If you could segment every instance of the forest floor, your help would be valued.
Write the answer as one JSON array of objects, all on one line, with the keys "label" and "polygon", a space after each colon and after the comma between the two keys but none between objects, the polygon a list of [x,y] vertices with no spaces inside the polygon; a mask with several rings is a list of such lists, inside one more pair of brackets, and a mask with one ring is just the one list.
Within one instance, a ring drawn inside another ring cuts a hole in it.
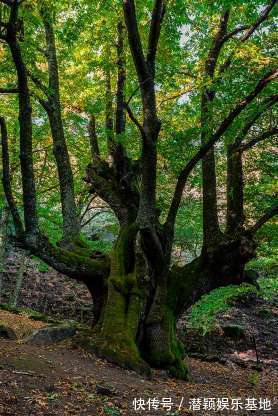
[{"label": "forest floor", "polygon": [[[213,328],[202,337],[202,327],[187,328],[187,315],[179,322],[179,335],[188,347],[186,360],[189,366],[190,378],[188,382],[170,379],[161,371],[155,371],[151,380],[147,380],[134,373],[115,366],[75,346],[71,339],[49,346],[38,346],[25,343],[21,340],[33,331],[49,325],[44,321],[30,319],[30,308],[52,318],[62,319],[71,324],[73,318],[81,324],[90,323],[92,314],[90,297],[85,288],[49,270],[39,270],[36,263],[28,262],[18,302],[22,312],[16,314],[0,309],[0,323],[12,329],[19,339],[14,340],[0,339],[0,416],[95,416],[99,415],[122,416],[144,415],[148,416],[159,415],[179,416],[196,415],[278,415],[277,393],[278,389],[278,318],[277,299],[265,299],[251,293],[235,300],[218,316]],[[198,307],[197,322],[205,327],[214,307],[223,304],[224,291],[218,291]],[[3,280],[2,303],[8,303],[15,284],[18,260],[13,255],[8,264]],[[223,328],[239,332],[231,337],[223,334]],[[272,283],[266,286],[266,293],[273,292]],[[224,410],[227,403],[230,410]]]},{"label": "forest floor", "polygon": [[[244,368],[234,365],[225,365],[213,362],[211,363],[188,357],[191,378],[189,382],[166,379],[157,371],[152,380],[143,379],[134,373],[119,368],[81,350],[72,348],[70,342],[63,342],[50,347],[32,346],[14,341],[0,340],[0,415],[21,416],[41,416],[72,415],[76,416],[95,415],[161,415],[165,414],[178,415],[207,415],[215,413],[222,415],[246,415],[254,413],[245,409],[247,398],[267,398],[271,401],[272,410],[258,410],[254,412],[260,415],[277,415],[275,408],[275,393],[278,387],[277,373],[271,368],[264,368],[259,374],[250,368]],[[215,411],[203,410],[204,398],[222,399],[226,397],[233,399],[240,398],[244,408],[240,410],[223,410]],[[199,410],[196,402],[195,411],[190,411],[190,399],[201,399],[202,403]],[[145,400],[140,403],[145,404],[140,411],[136,412],[133,404],[135,398]],[[173,404],[171,412],[164,407],[168,397]],[[104,394],[98,385],[104,386],[109,394]],[[151,398],[159,401],[147,402]],[[155,403],[160,406],[155,410]],[[150,403],[151,410],[148,409]],[[177,412],[180,405],[181,409]]]},{"label": "forest floor", "polygon": [[[124,370],[76,347],[70,339],[50,346],[40,346],[30,345],[19,340],[0,339],[0,415],[19,416],[63,416],[72,415],[76,416],[95,415],[130,416],[138,414],[147,416],[160,415],[208,415],[216,413],[222,415],[249,415],[254,413],[260,415],[278,415],[276,396],[278,389],[278,368],[275,362],[269,362],[261,355],[261,364],[258,368],[253,359],[245,361],[243,352],[241,363],[224,359],[223,363],[187,357],[190,373],[190,382],[185,382],[166,378],[163,372],[155,371],[152,380],[145,379],[130,371]],[[5,320],[6,325],[13,329],[18,336],[26,336],[31,330],[43,327],[46,323],[31,320],[25,316],[13,314],[5,311],[0,311],[0,322]],[[226,397],[231,410],[224,410]],[[269,399],[270,403],[260,401],[260,399]],[[218,358],[225,357],[222,350]],[[236,403],[240,405],[236,411]]]}]

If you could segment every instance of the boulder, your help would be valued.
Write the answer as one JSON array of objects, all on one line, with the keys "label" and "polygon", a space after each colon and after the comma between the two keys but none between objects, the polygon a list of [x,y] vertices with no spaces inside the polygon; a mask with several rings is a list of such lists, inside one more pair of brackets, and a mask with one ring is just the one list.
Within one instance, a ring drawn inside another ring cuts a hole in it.
[{"label": "boulder", "polygon": [[0,325],[0,338],[8,339],[13,340],[17,339],[17,337],[14,331],[9,327],[4,325]]},{"label": "boulder", "polygon": [[108,385],[101,384],[97,384],[96,387],[96,393],[100,395],[107,396],[113,396],[117,395],[117,393],[115,389],[112,386]]},{"label": "boulder", "polygon": [[224,333],[224,335],[230,338],[237,339],[244,338],[245,336],[245,329],[241,325],[233,324],[227,324],[222,326],[222,329]]},{"label": "boulder", "polygon": [[25,340],[26,343],[34,345],[50,345],[62,341],[75,335],[76,331],[76,328],[71,326],[49,326],[51,327],[42,328],[35,331]]}]

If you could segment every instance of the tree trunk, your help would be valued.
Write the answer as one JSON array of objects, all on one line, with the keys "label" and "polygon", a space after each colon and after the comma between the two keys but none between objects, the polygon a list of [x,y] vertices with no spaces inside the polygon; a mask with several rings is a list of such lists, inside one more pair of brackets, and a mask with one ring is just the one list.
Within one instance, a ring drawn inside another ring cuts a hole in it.
[{"label": "tree trunk", "polygon": [[46,107],[49,119],[53,141],[53,151],[55,158],[58,172],[63,219],[63,233],[62,242],[66,243],[72,239],[78,237],[80,232],[80,224],[78,218],[76,205],[74,195],[74,186],[73,177],[69,155],[65,138],[64,131],[61,108],[60,95],[60,87],[58,66],[56,48],[54,29],[53,28],[52,13],[50,9],[44,5],[41,10],[41,15],[44,23],[48,62],[49,78],[49,88],[48,99]]},{"label": "tree trunk", "polygon": [[152,367],[165,369],[171,376],[183,379],[187,379],[188,373],[188,369],[186,364],[184,361],[184,348],[180,341],[177,339],[176,330],[177,317],[174,312],[173,305],[170,301],[170,295],[167,280],[166,278],[165,281],[159,284],[150,300],[151,300],[151,306],[144,323],[142,340],[140,345],[143,357]]},{"label": "tree trunk", "polygon": [[106,68],[105,73],[105,82],[106,94],[105,98],[106,102],[105,119],[106,134],[107,140],[107,146],[109,155],[112,155],[115,149],[114,132],[113,111],[113,100],[112,96],[111,77],[111,73],[110,68]]},{"label": "tree trunk", "polygon": [[2,210],[1,214],[0,225],[0,304],[1,302],[2,296],[3,280],[3,276],[5,268],[6,253],[7,231],[7,226],[9,215],[9,209],[5,206]]},{"label": "tree trunk", "polygon": [[227,148],[227,214],[227,222],[226,229],[228,233],[231,233],[242,228],[244,223],[244,214],[243,207],[244,203],[243,198],[243,188],[244,186],[243,181],[242,154],[236,145],[230,144]]},{"label": "tree trunk", "polygon": [[[220,230],[218,218],[217,199],[217,186],[216,173],[215,152],[214,145],[202,160],[202,184],[203,206],[202,210],[203,214],[203,251],[208,251],[211,246],[218,242],[220,235]],[[213,124],[212,122],[213,112],[213,106],[214,92],[206,89],[206,93],[202,96],[201,107],[201,126],[202,130],[201,135],[201,142],[203,146],[208,141]]]},{"label": "tree trunk", "polygon": [[156,279],[155,274],[157,258],[151,261],[145,250],[142,236],[136,224],[122,227],[111,257],[111,268],[107,283],[107,291],[104,295],[101,310],[98,311],[98,318],[91,337],[87,339],[84,345],[102,357],[125,368],[131,369],[149,376],[151,367],[162,368],[168,371],[173,376],[187,379],[187,367],[183,360],[183,349],[176,337],[176,317],[168,300],[167,273],[159,284],[154,288]]},{"label": "tree trunk", "polygon": [[53,152],[56,160],[58,173],[62,208],[63,224],[63,234],[62,241],[66,243],[75,237],[78,237],[80,230],[80,226],[77,214],[77,210],[74,195],[74,190],[72,170],[71,170],[69,157],[65,140],[64,135],[63,127],[60,114],[60,110],[51,108],[48,113],[53,139]]},{"label": "tree trunk", "polygon": [[90,338],[87,347],[93,350],[100,356],[123,367],[131,369],[143,373],[149,373],[148,366],[141,357],[136,341],[139,324],[144,307],[143,289],[145,276],[141,272],[145,269],[139,259],[139,254],[136,247],[136,238],[138,231],[136,225],[130,225],[122,227],[116,244],[111,255],[111,266],[110,273],[107,284],[107,292],[106,301],[100,314],[99,319],[94,329],[94,336]]},{"label": "tree trunk", "polygon": [[10,306],[11,306],[15,308],[17,306],[18,300],[22,286],[24,277],[24,274],[26,270],[26,257],[23,252],[20,260],[20,264],[16,274],[16,284],[14,290],[14,291],[12,294],[9,302]]},{"label": "tree trunk", "polygon": [[24,229],[21,220],[13,195],[11,182],[10,165],[8,138],[7,129],[5,119],[0,117],[0,121],[2,144],[2,156],[3,176],[2,181],[5,194],[8,205],[12,216],[15,229],[16,236],[20,239],[23,235]]},{"label": "tree trunk", "polygon": [[32,133],[32,111],[27,73],[25,65],[17,38],[16,26],[17,18],[17,6],[14,6],[16,10],[12,10],[12,14],[15,14],[8,27],[7,41],[9,46],[16,69],[18,82],[19,110],[20,142],[20,155],[21,173],[23,193],[24,213],[25,230],[29,238],[34,239],[38,231],[38,220],[36,206],[36,192],[33,159],[33,148],[32,144],[33,140]]}]

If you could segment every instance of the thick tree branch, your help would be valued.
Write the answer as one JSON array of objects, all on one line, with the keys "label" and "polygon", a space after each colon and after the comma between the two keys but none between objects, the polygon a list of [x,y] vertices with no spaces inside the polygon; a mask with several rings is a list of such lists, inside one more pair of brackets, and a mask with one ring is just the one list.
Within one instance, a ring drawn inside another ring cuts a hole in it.
[{"label": "thick tree branch", "polygon": [[166,8],[165,0],[155,0],[153,9],[152,14],[151,25],[149,35],[148,46],[147,59],[147,63],[152,74],[154,77],[155,69],[155,61],[158,43],[160,35],[163,18],[165,14]]},{"label": "thick tree branch", "polygon": [[232,38],[239,33],[241,33],[241,32],[246,30],[250,28],[251,27],[247,25],[244,25],[240,26],[236,28],[230,32],[226,34],[223,38],[223,42],[225,42]]},{"label": "thick tree branch", "polygon": [[123,7],[125,19],[131,51],[135,65],[140,84],[147,80],[150,76],[144,55],[142,46],[141,39],[138,28],[135,5],[134,0],[123,0]]},{"label": "thick tree branch", "polygon": [[[215,72],[221,51],[224,44],[224,38],[227,32],[227,28],[230,14],[230,10],[224,10],[219,21],[218,29],[214,37],[205,63],[204,74],[204,78],[207,85],[201,97],[201,144],[204,145],[209,140],[213,126],[214,100],[216,92],[215,85]],[[220,235],[220,230],[217,205],[217,184],[214,148],[211,149],[202,160],[202,185],[203,190],[202,195],[203,202],[202,206],[203,226],[203,250],[206,251],[208,247],[213,241],[218,239]]]},{"label": "thick tree branch", "polygon": [[277,2],[277,0],[272,0],[268,6],[264,9],[256,21],[243,36],[240,40],[242,41],[240,42],[244,42],[250,38],[251,36],[256,30],[268,17],[270,13],[274,7]]},{"label": "thick tree branch", "polygon": [[268,221],[276,215],[278,214],[278,205],[274,205],[256,222],[255,225],[250,228],[248,232],[252,234],[254,234]]},{"label": "thick tree branch", "polygon": [[7,130],[5,120],[4,118],[0,117],[0,123],[2,142],[2,154],[3,176],[2,181],[5,194],[9,207],[10,211],[12,215],[16,233],[17,238],[21,238],[23,234],[24,230],[23,226],[13,195],[11,183],[9,154]]},{"label": "thick tree branch", "polygon": [[278,100],[278,94],[276,94],[269,97],[268,97],[264,100],[263,101],[259,107],[259,111],[258,111],[247,120],[244,126],[239,134],[236,138],[234,142],[234,145],[239,148],[243,140],[246,136],[249,131],[255,123],[261,116],[266,111],[274,105]]},{"label": "thick tree branch", "polygon": [[[114,138],[114,131],[113,108],[113,99],[112,95],[111,78],[111,73],[110,68],[106,68],[105,75],[105,125],[106,129],[107,145],[110,156],[114,152],[116,144]],[[107,54],[108,56],[108,51]]]},{"label": "thick tree branch", "polygon": [[19,42],[17,38],[18,16],[18,8],[20,3],[16,1],[12,3],[10,17],[7,29],[7,42],[9,46],[17,74],[17,78],[19,103],[20,146],[20,157],[22,180],[23,189],[24,219],[27,236],[32,239],[35,237],[38,231],[38,222],[36,204],[36,192],[32,146],[32,111],[26,66],[23,59]]},{"label": "thick tree branch", "polygon": [[237,149],[241,152],[244,152],[250,149],[257,144],[266,139],[267,139],[272,136],[278,135],[278,128],[273,128],[266,131],[262,133],[262,134],[257,137],[246,143],[244,143]]},{"label": "thick tree branch", "polygon": [[[156,93],[155,89],[154,74],[145,59],[142,48],[141,39],[139,34],[134,0],[123,0],[123,6],[130,47],[132,53],[133,59],[137,74],[138,81],[140,86],[143,109],[143,124],[144,134],[142,134],[143,141],[141,157],[142,165],[142,176],[140,194],[140,200],[137,221],[142,227],[152,226],[156,220],[156,211],[155,207],[156,199],[156,183],[157,161],[157,147],[156,143],[161,127],[161,123],[157,116]],[[160,2],[155,1],[154,6],[158,5],[160,10]],[[156,40],[152,45],[156,50]],[[138,122],[136,127],[140,128]],[[151,56],[155,57],[152,52]],[[158,34],[160,33],[160,28]]]},{"label": "thick tree branch", "polygon": [[70,158],[65,137],[60,96],[60,88],[59,71],[57,55],[55,35],[53,19],[53,9],[51,5],[44,2],[41,7],[40,12],[44,27],[48,61],[48,88],[46,89],[41,82],[34,78],[33,81],[42,88],[47,97],[47,101],[42,100],[41,104],[45,106],[49,119],[53,142],[53,151],[55,158],[58,173],[60,188],[60,196],[62,208],[63,224],[63,241],[65,242],[78,235],[80,231],[80,227],[75,200],[73,175]]},{"label": "thick tree branch", "polygon": [[[82,282],[86,284],[91,282],[92,284],[97,281],[102,281],[106,279],[109,273],[110,263],[109,258],[104,255],[98,258],[93,258],[93,252],[89,249],[83,249],[84,251],[75,252],[73,246],[73,251],[58,247],[52,245],[46,237],[40,234],[36,238],[36,244],[25,243],[25,247],[31,251],[31,253],[37,256],[46,263],[57,271],[64,274],[69,277]],[[91,252],[91,258],[89,255]]]},{"label": "thick tree branch", "polygon": [[230,11],[226,10],[221,17],[220,22],[219,28],[214,39],[213,44],[210,50],[209,51],[205,66],[205,75],[209,76],[209,77],[213,78],[218,59],[222,48],[224,43],[224,38],[227,30],[228,20],[229,22]]},{"label": "thick tree branch", "polygon": [[18,92],[18,88],[16,87],[12,88],[0,88],[0,94],[17,94]]}]

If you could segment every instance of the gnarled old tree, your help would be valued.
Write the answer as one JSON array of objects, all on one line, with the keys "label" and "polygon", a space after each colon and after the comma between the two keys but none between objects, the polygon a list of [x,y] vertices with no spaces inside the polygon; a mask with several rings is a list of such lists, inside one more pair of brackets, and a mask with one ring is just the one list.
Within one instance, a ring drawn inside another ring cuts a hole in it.
[{"label": "gnarled old tree", "polygon": [[[80,229],[74,197],[73,175],[64,135],[59,88],[59,76],[51,8],[42,5],[40,12],[45,29],[46,51],[50,84],[46,86],[27,69],[22,55],[19,34],[19,9],[22,2],[15,0],[0,0],[10,9],[9,20],[1,25],[1,38],[9,47],[17,74],[17,88],[10,90],[2,89],[2,93],[19,93],[20,156],[24,209],[24,225],[14,202],[10,183],[8,141],[5,120],[1,117],[2,146],[5,193],[16,228],[18,240],[29,250],[58,271],[85,284],[92,295],[95,315],[94,328],[86,345],[102,357],[122,366],[146,373],[153,367],[166,369],[171,375],[186,378],[188,373],[181,345],[176,336],[176,323],[182,312],[202,295],[216,287],[253,281],[244,267],[255,254],[255,235],[257,230],[278,211],[274,206],[250,228],[244,223],[244,192],[242,156],[249,148],[277,133],[276,127],[249,138],[253,126],[260,123],[260,119],[277,101],[277,95],[266,95],[265,91],[277,76],[277,69],[267,66],[261,72],[261,78],[251,80],[248,92],[233,104],[222,121],[215,121],[217,87],[223,75],[233,64],[233,54],[220,68],[219,57],[226,45],[232,40],[240,45],[248,40],[269,17],[276,2],[272,2],[264,8],[254,23],[229,29],[230,9],[223,9],[204,66],[201,100],[201,145],[198,151],[180,172],[166,220],[162,224],[156,202],[158,146],[162,125],[159,117],[156,96],[156,60],[160,36],[168,6],[166,0],[154,0],[146,50],[140,33],[134,0],[122,0],[123,21],[118,23],[118,76],[114,124],[109,70],[106,74],[106,123],[109,154],[101,156],[93,114],[89,126],[92,160],[87,170],[86,180],[90,185],[90,192],[94,192],[109,205],[114,212],[120,225],[118,237],[110,256],[95,254],[79,237]],[[36,191],[32,149],[32,110],[29,86],[31,82],[43,92],[37,97],[49,116],[59,180],[64,229],[62,244],[54,245],[40,232],[36,204]],[[182,267],[172,266],[171,259],[177,214],[189,176],[197,164],[202,161],[203,184],[203,248],[200,257]],[[247,116],[243,128],[241,123],[234,141],[227,146],[227,225],[225,231],[221,230],[218,222],[214,145],[225,137],[238,118],[255,102],[255,110]],[[125,32],[127,37],[137,77],[142,107],[142,121],[136,117],[131,107],[131,99],[125,99],[126,72],[125,67]],[[139,160],[131,160],[118,136],[126,129],[126,115],[136,125],[141,138],[141,155]]]}]

